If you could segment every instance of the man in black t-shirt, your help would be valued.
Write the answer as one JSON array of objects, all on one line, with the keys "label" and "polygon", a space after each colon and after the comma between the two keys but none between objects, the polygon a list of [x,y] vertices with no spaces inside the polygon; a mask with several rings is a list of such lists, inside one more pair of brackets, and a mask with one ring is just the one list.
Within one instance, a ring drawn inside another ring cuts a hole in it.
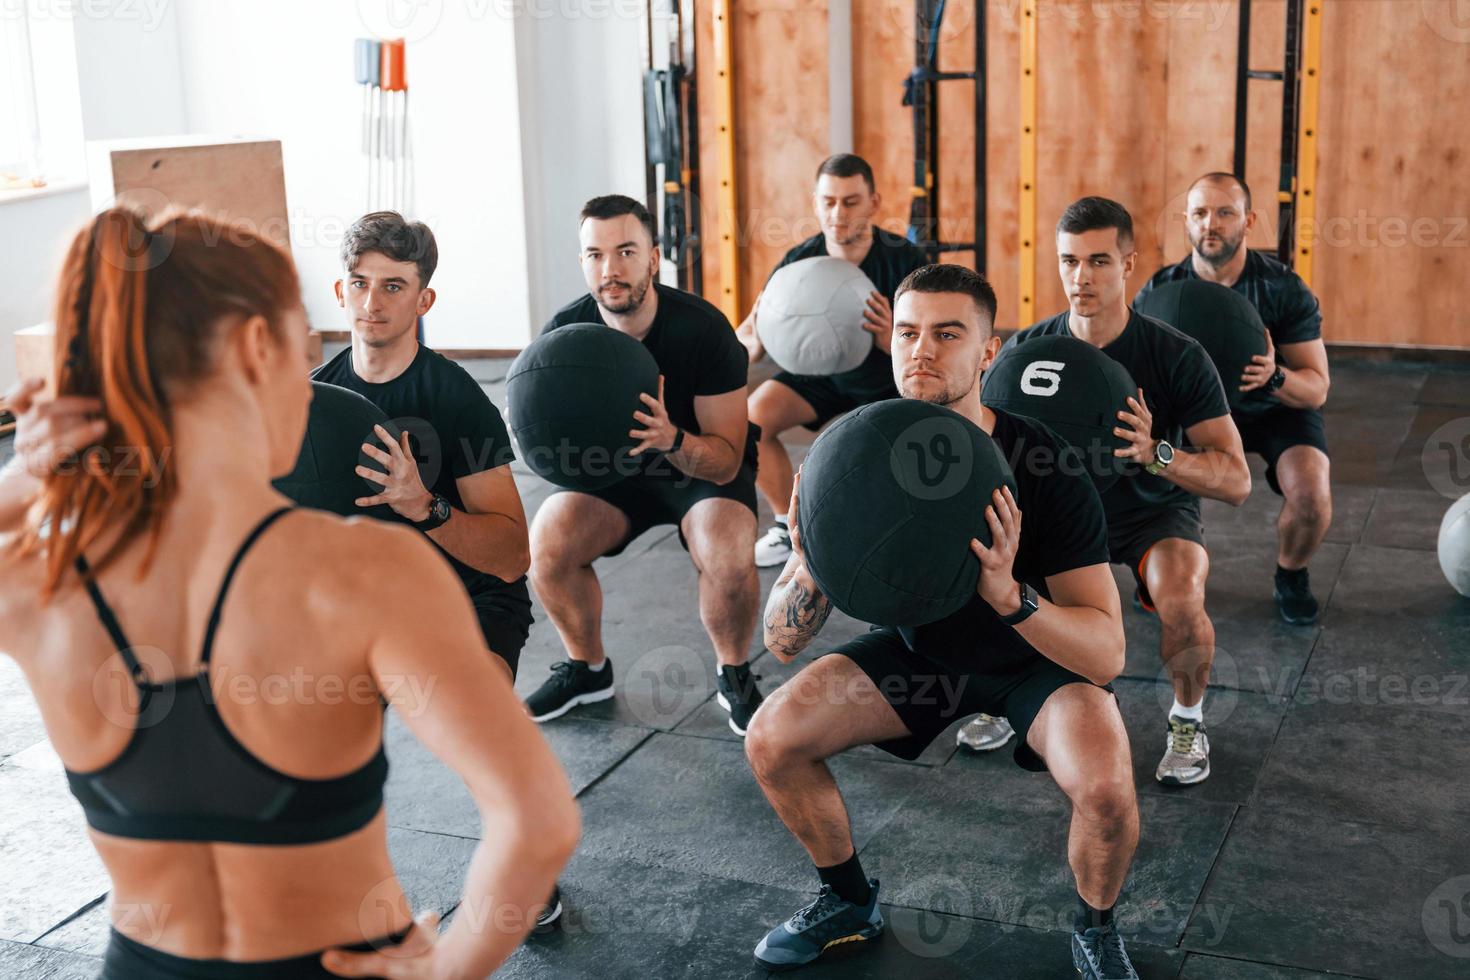
[{"label": "man in black t-shirt", "polygon": [[1173,328],[1129,309],[1125,292],[1126,279],[1136,264],[1131,216],[1120,204],[1103,198],[1087,197],[1067,208],[1057,226],[1058,267],[1071,310],[1018,332],[1008,346],[1042,336],[1074,336],[1095,346],[1127,368],[1139,389],[1113,431],[1129,444],[1114,453],[1136,465],[1103,494],[1111,560],[1129,566],[1137,583],[1136,604],[1160,617],[1161,657],[1172,678],[1176,698],[1169,714],[1165,753],[1155,772],[1165,785],[1191,785],[1209,776],[1209,745],[1203,722],[1203,698],[1214,653],[1214,628],[1204,608],[1208,562],[1199,507],[1200,495],[1238,505],[1250,494],[1250,475],[1217,371],[1200,343]]},{"label": "man in black t-shirt", "polygon": [[674,524],[698,572],[699,612],[718,661],[717,700],[729,713],[729,726],[742,737],[762,698],[747,664],[759,597],[759,581],[751,557],[756,532],[755,435],[745,415],[747,358],[725,316],[704,299],[658,283],[659,256],[653,219],[645,207],[629,197],[614,195],[592,199],[583,209],[580,234],[582,267],[590,292],[557,312],[544,330],[575,323],[600,323],[642,341],[660,368],[660,398],[645,396],[643,409],[629,414],[630,436],[641,440],[632,453],[643,462],[640,471],[596,492],[557,491],[540,507],[532,527],[532,575],[537,594],[561,637],[570,659],[552,666],[552,676],[525,701],[537,722],[556,718],[576,706],[613,697],[613,676],[601,638],[602,591],[592,564],[597,558],[620,553],[633,539],[654,526]]},{"label": "man in black t-shirt", "polygon": [[1139,297],[1162,283],[1199,278],[1235,289],[1256,307],[1268,329],[1268,354],[1255,357],[1240,379],[1223,379],[1245,391],[1264,389],[1279,403],[1263,415],[1233,415],[1245,449],[1265,458],[1267,483],[1284,501],[1277,521],[1278,555],[1274,592],[1280,614],[1287,623],[1304,626],[1316,620],[1320,606],[1310,590],[1307,566],[1330,528],[1332,509],[1329,457],[1322,411],[1330,384],[1328,360],[1321,334],[1322,314],[1317,300],[1300,276],[1274,258],[1243,247],[1257,219],[1247,184],[1231,174],[1214,173],[1198,178],[1188,191],[1186,219],[1192,250],[1190,256],[1157,272],[1138,293]]},{"label": "man in black t-shirt", "polygon": [[334,287],[352,332],[352,345],[312,372],[313,379],[357,391],[384,411],[404,433],[398,445],[390,439],[365,447],[384,472],[359,471],[384,486],[382,493],[358,500],[360,507],[385,504],[423,530],[457,572],[475,607],[488,647],[506,663],[513,678],[533,618],[526,576],[529,565],[529,539],[523,507],[509,464],[515,457],[503,418],[480,386],[461,366],[417,342],[417,321],[432,308],[437,294],[428,284],[437,264],[437,247],[431,230],[421,222],[408,222],[396,212],[376,212],[362,217],[348,229],[340,248],[344,274]]},{"label": "man in black t-shirt", "polygon": [[[881,203],[869,164],[854,154],[839,154],[824,161],[818,169],[812,204],[823,229],[787,252],[776,269],[807,258],[830,255],[856,263],[876,287],[864,313],[864,328],[873,334],[874,346],[864,363],[852,370],[829,376],[799,375],[783,371],[758,386],[749,398],[749,418],[761,429],[758,486],[775,512],[775,525],[756,543],[755,560],[758,567],[781,566],[791,554],[785,509],[792,487],[792,465],[779,436],[798,425],[817,431],[831,419],[861,405],[896,397],[889,346],[892,332],[892,297],[904,277],[927,262],[923,252],[905,239],[877,227],[872,221]],[[760,298],[737,332],[755,364],[765,353],[755,329]]]},{"label": "man in black t-shirt", "polygon": [[[1124,665],[1124,637],[1118,594],[1110,572],[1103,506],[1079,462],[1061,464],[1067,449],[1044,426],[981,405],[979,377],[1001,346],[992,331],[997,300],[981,275],[957,265],[932,265],[916,271],[897,288],[892,354],[895,380],[903,396],[946,406],[988,432],[1011,463],[1018,490],[975,501],[993,528],[991,547],[969,541],[981,564],[975,597],[959,613],[915,629],[880,625],[817,659],[775,692],[753,724],[746,745],[751,768],[772,806],[809,853],[823,886],[816,901],[771,930],[755,949],[756,960],[773,971],[811,963],[833,944],[875,938],[885,928],[878,904],[878,882],[865,877],[854,847],[847,811],[825,760],[854,746],[871,744],[910,761],[954,721],[980,710],[1009,715],[1021,735],[1014,760],[1031,771],[1048,771],[1073,804],[1069,854],[1080,902],[1072,942],[1074,964],[1085,977],[1134,976],[1111,917],[1138,839],[1138,818],[1127,734],[1109,684]],[[767,601],[764,643],[782,662],[794,659],[817,635],[832,608],[805,566],[800,526],[791,527],[793,553]],[[798,514],[799,476],[788,513]]]}]

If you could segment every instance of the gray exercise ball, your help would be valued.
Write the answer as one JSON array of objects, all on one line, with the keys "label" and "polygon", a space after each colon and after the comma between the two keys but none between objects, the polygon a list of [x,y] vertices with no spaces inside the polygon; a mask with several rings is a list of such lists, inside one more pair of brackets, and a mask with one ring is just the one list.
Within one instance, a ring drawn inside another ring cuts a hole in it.
[{"label": "gray exercise ball", "polygon": [[1439,533],[1437,550],[1441,569],[1452,587],[1462,596],[1470,597],[1470,493],[1450,506],[1442,521]]},{"label": "gray exercise ball", "polygon": [[856,265],[837,257],[819,256],[798,261],[779,269],[772,275],[759,300],[756,322],[757,333],[766,351],[783,370],[800,375],[829,375],[859,368],[873,348],[873,335],[863,328],[863,310],[875,286]]}]

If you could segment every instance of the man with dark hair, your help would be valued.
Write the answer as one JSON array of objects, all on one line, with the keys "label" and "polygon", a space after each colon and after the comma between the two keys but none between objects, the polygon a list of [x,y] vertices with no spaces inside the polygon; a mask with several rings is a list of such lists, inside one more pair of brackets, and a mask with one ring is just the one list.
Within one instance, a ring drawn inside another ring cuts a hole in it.
[{"label": "man with dark hair", "polygon": [[[867,878],[856,853],[847,812],[826,760],[854,746],[870,744],[912,761],[955,720],[980,710],[1010,715],[1021,734],[1014,761],[1030,771],[1048,771],[1073,805],[1068,857],[1077,883],[1078,909],[1072,941],[1074,967],[1086,978],[1136,977],[1113,921],[1113,910],[1137,844],[1138,818],[1127,734],[1109,683],[1124,667],[1124,638],[1118,594],[1110,572],[1103,510],[1096,491],[1079,467],[1016,467],[1016,494],[1007,489],[975,502],[992,527],[993,543],[967,542],[981,562],[975,597],[958,613],[919,628],[880,625],[815,660],[773,694],[753,723],[745,748],[752,770],[775,811],[807,850],[822,884],[816,900],[773,929],[757,945],[754,958],[764,969],[786,970],[812,962],[833,945],[876,938],[885,928],[878,901],[879,881]],[[1009,460],[1057,459],[1068,450],[1044,426],[981,405],[979,378],[1001,346],[992,331],[996,297],[982,276],[960,266],[934,264],[911,273],[896,290],[892,351],[894,379],[903,396],[945,406],[986,431]],[[817,636],[832,608],[806,567],[798,516],[799,475],[790,502],[792,554],[768,598],[764,644],[782,661],[790,662]]]},{"label": "man with dark hair", "polygon": [[[365,444],[362,451],[376,461],[377,468],[359,467],[358,474],[382,485],[382,491],[356,501],[363,508],[385,504],[423,531],[454,568],[474,605],[486,644],[513,677],[533,619],[526,575],[531,559],[524,509],[510,467],[515,453],[501,415],[479,384],[461,366],[417,341],[417,322],[435,305],[436,291],[428,285],[439,260],[435,238],[427,225],[387,211],[364,215],[347,230],[340,247],[343,275],[333,286],[352,333],[351,345],[315,370],[312,379],[354,390],[382,409],[403,431],[399,442],[379,428],[379,444]],[[557,892],[537,919],[539,928],[549,928],[559,920],[563,908]]]},{"label": "man with dark hair", "polygon": [[[1209,777],[1209,745],[1201,712],[1214,652],[1214,629],[1204,607],[1208,565],[1199,506],[1200,495],[1238,505],[1250,494],[1250,475],[1218,374],[1201,344],[1176,329],[1128,308],[1125,282],[1136,263],[1131,215],[1119,203],[1092,196],[1069,205],[1057,225],[1059,273],[1070,304],[1069,311],[1020,331],[1007,346],[1043,336],[1072,336],[1092,344],[1128,369],[1139,389],[1113,431],[1129,444],[1114,453],[1136,465],[1103,494],[1111,561],[1127,565],[1137,581],[1136,604],[1160,617],[1160,655],[1171,676],[1176,699],[1169,714],[1165,753],[1155,772],[1164,785],[1192,785]],[[1065,376],[1057,393],[1066,395]],[[1174,449],[1185,438],[1189,448]]]},{"label": "man with dark hair", "polygon": [[1263,389],[1279,403],[1261,416],[1234,416],[1246,452],[1258,453],[1267,462],[1267,483],[1284,501],[1277,521],[1278,549],[1274,596],[1281,617],[1291,625],[1307,625],[1316,620],[1320,606],[1311,591],[1307,566],[1330,528],[1332,513],[1330,466],[1322,409],[1330,386],[1328,360],[1321,332],[1322,314],[1317,300],[1300,276],[1273,257],[1244,247],[1257,219],[1246,183],[1231,174],[1213,173],[1197,178],[1188,191],[1185,218],[1192,251],[1188,257],[1157,272],[1140,290],[1137,297],[1166,282],[1198,278],[1235,289],[1254,305],[1268,329],[1268,353],[1255,357],[1236,383],[1242,392]]},{"label": "man with dark hair", "polygon": [[[832,255],[855,263],[877,287],[866,304],[864,328],[874,335],[874,349],[857,369],[829,376],[805,376],[783,371],[758,386],[749,398],[749,417],[761,430],[759,487],[775,513],[775,524],[755,545],[755,562],[760,568],[783,564],[791,554],[785,505],[792,487],[792,465],[779,435],[798,425],[815,432],[831,419],[861,405],[896,397],[889,347],[892,333],[892,296],[902,278],[927,262],[922,251],[905,239],[877,227],[872,221],[881,204],[869,163],[854,154],[840,154],[824,160],[817,171],[812,203],[822,230],[787,252],[776,269],[813,256]],[[753,364],[766,354],[756,332],[759,298],[738,331]]]},{"label": "man with dark hair", "polygon": [[642,204],[621,195],[592,199],[582,211],[580,261],[590,293],[557,311],[544,330],[580,323],[601,323],[641,341],[660,367],[660,393],[629,418],[642,468],[602,491],[556,491],[539,510],[532,527],[532,576],[537,592],[570,657],[552,667],[552,676],[525,701],[537,722],[556,718],[576,706],[613,697],[613,675],[601,638],[602,591],[592,562],[621,552],[636,537],[654,526],[674,524],[698,574],[700,615],[718,660],[717,700],[729,713],[729,727],[742,737],[762,698],[747,663],[759,598],[759,582],[751,557],[756,533],[755,434],[745,416],[747,359],[724,314],[701,298],[657,282],[660,257],[649,214]]},{"label": "man with dark hair", "polygon": [[526,575],[529,565],[528,532],[522,504],[510,467],[515,454],[501,415],[480,386],[462,366],[416,341],[416,324],[435,304],[436,292],[429,284],[439,258],[434,235],[423,222],[409,222],[396,212],[375,212],[361,218],[348,229],[340,248],[344,274],[333,286],[352,332],[351,345],[315,370],[313,379],[357,391],[379,407],[404,430],[400,441],[364,449],[387,472],[359,471],[384,487],[380,494],[357,501],[363,507],[385,503],[418,526],[451,562],[475,605],[486,641],[514,675],[532,620]]}]

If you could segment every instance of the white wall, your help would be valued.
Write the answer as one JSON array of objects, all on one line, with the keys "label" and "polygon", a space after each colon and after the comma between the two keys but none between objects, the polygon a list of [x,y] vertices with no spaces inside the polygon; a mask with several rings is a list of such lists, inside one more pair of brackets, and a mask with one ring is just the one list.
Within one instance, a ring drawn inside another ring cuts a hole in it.
[{"label": "white wall", "polygon": [[89,5],[77,4],[73,17],[79,87],[82,100],[82,125],[86,140],[95,140],[168,135],[184,132],[185,123],[178,56],[179,38],[175,4],[154,1],[105,6],[111,12],[102,16],[88,16]]},{"label": "white wall", "polygon": [[[192,133],[250,134],[282,140],[294,255],[301,273],[313,326],[323,329],[347,326],[330,290],[340,271],[336,252],[344,229],[365,210],[366,174],[360,147],[361,90],[353,80],[353,39],[370,35],[358,12],[375,6],[343,0],[179,0],[180,63],[187,128]],[[524,215],[513,21],[497,16],[494,4],[444,3],[405,7],[418,13],[405,26],[417,186],[414,216],[427,222],[437,235],[441,261],[433,282],[440,299],[425,323],[430,345],[442,347],[521,347],[530,337]]]},{"label": "white wall", "polygon": [[0,394],[16,382],[14,344],[11,335],[15,331],[50,319],[57,275],[70,238],[91,212],[88,194],[85,188],[0,203]]},{"label": "white wall", "polygon": [[[283,140],[293,246],[314,325],[327,329],[344,324],[331,293],[341,233],[365,208],[365,172],[358,150],[361,91],[352,79],[352,41],[390,28],[363,20],[385,10],[413,15],[394,32],[406,36],[417,175],[416,214],[434,228],[440,246],[439,301],[427,324],[429,343],[443,347],[521,347],[555,309],[585,291],[577,261],[577,211],[593,195],[617,192],[643,199],[640,18],[631,4],[557,4],[470,0],[418,3],[381,0],[143,0],[108,8],[114,15],[88,18],[84,4],[73,18],[82,127],[87,140],[205,133],[265,136]],[[0,391],[14,382],[12,331],[47,318],[61,249],[89,212],[85,189],[31,200],[0,203]]]},{"label": "white wall", "polygon": [[[582,16],[568,16],[569,4],[525,4],[517,23],[517,50],[521,83],[521,123],[526,179],[527,246],[531,279],[530,299],[533,323],[537,330],[556,309],[587,291],[577,260],[578,213],[587,199],[601,194],[622,193],[643,201],[645,194],[640,35],[645,25],[634,4],[588,4]],[[555,16],[537,15],[538,11],[555,11]]]}]

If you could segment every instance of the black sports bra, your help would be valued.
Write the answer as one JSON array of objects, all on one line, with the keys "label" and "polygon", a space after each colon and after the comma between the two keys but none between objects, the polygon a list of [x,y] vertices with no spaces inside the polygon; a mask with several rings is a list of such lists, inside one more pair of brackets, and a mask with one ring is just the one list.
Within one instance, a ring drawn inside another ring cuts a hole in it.
[{"label": "black sports bra", "polygon": [[208,675],[212,646],[229,586],[245,553],[271,524],[294,508],[284,507],[268,515],[247,537],[228,568],[208,622],[198,674],[158,684],[152,684],[80,555],[75,563],[100,617],[131,674],[141,698],[132,737],[119,757],[96,771],[79,773],[67,770],[68,782],[91,827],[106,834],[135,839],[201,841],[272,845],[308,844],[343,836],[366,825],[381,809],[388,764],[381,743],[376,756],[356,772],[326,780],[301,779],[279,772],[252,755],[228,730],[217,710]]}]

